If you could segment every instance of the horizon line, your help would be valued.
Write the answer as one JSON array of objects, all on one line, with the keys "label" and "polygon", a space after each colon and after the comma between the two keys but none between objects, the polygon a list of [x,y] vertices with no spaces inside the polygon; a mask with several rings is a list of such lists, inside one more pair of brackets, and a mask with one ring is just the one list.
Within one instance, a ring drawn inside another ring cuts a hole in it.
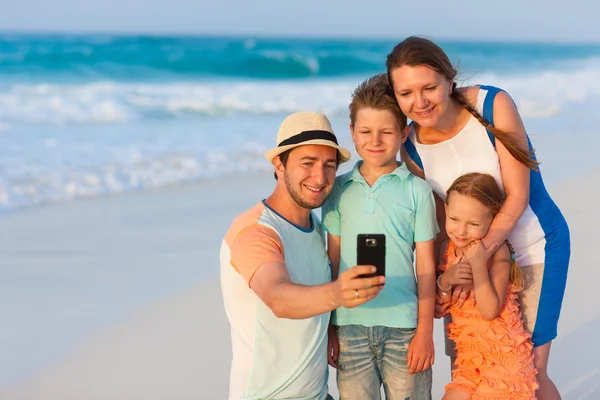
[{"label": "horizon line", "polygon": [[294,40],[329,40],[336,41],[340,40],[377,41],[399,41],[410,36],[419,36],[446,43],[461,42],[499,44],[518,44],[571,45],[600,45],[600,40],[595,41],[587,40],[557,40],[553,38],[510,38],[494,37],[470,38],[455,36],[433,35],[429,34],[401,35],[397,38],[385,35],[321,34],[310,34],[254,33],[230,33],[208,32],[195,32],[147,30],[128,31],[108,30],[92,30],[24,29],[0,29],[0,35],[11,35],[34,36],[40,35],[55,36],[104,36],[127,37],[133,36],[148,37],[183,37],[206,38],[239,39],[260,39],[271,40],[275,39]]}]

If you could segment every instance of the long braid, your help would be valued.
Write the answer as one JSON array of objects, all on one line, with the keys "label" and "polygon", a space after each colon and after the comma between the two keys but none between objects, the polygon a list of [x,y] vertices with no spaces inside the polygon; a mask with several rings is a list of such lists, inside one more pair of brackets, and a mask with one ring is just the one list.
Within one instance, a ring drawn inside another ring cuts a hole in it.
[{"label": "long braid", "polygon": [[480,124],[492,133],[506,148],[514,158],[532,170],[537,171],[538,169],[539,162],[533,158],[533,152],[528,149],[524,150],[522,146],[515,142],[511,136],[502,130],[496,128],[483,117],[476,109],[472,107],[460,91],[456,89],[456,83],[454,83],[451,97],[455,100],[478,120]]},{"label": "long braid", "polygon": [[522,272],[515,259],[515,252],[513,247],[508,240],[504,242],[507,246],[511,255],[511,266],[510,270],[509,281],[515,286],[517,290],[521,291],[524,287],[524,278]]}]

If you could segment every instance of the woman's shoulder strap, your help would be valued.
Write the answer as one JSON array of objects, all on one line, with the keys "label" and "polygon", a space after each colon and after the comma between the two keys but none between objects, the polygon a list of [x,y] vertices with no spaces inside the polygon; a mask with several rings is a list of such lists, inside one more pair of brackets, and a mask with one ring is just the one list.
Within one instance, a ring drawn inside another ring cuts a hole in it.
[{"label": "woman's shoulder strap", "polygon": [[[505,90],[492,86],[484,85],[480,85],[480,90],[486,90],[487,92],[483,105],[483,116],[486,121],[493,126],[494,124],[493,109],[494,99],[498,93]],[[491,131],[486,128],[487,133],[490,140],[493,146],[495,147],[495,138]]]},{"label": "woman's shoulder strap", "polygon": [[415,123],[411,122],[410,127],[410,133],[404,144],[405,149],[408,154],[414,163],[422,170],[424,169],[422,161],[414,144],[412,140],[416,140],[416,136],[414,133],[414,124]]}]

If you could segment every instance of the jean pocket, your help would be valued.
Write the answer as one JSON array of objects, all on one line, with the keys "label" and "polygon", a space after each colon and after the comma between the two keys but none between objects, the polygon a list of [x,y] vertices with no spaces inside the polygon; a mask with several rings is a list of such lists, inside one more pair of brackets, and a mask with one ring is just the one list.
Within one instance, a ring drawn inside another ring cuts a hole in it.
[{"label": "jean pocket", "polygon": [[396,328],[395,332],[395,336],[399,339],[402,340],[406,340],[410,342],[416,333],[416,328]]},{"label": "jean pocket", "polygon": [[400,333],[407,334],[415,334],[417,329],[416,327],[414,328],[397,328],[397,329]]}]

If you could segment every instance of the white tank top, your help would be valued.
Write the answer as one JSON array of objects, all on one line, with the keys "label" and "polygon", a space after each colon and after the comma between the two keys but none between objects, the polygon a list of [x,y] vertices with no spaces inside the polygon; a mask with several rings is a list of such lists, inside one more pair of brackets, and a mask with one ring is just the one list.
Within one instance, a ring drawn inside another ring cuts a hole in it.
[{"label": "white tank top", "polygon": [[[494,177],[502,190],[504,190],[498,155],[485,129],[473,115],[462,130],[455,136],[445,141],[435,144],[421,144],[417,141],[414,126],[411,125],[409,140],[414,146],[421,160],[425,178],[432,188],[445,201],[447,188],[459,177],[472,172],[487,173]],[[544,262],[545,254],[545,234],[536,215],[529,205],[508,237],[509,241],[514,248],[516,259],[521,267]],[[480,89],[478,95],[476,110],[483,115],[483,106],[488,90]]]}]

